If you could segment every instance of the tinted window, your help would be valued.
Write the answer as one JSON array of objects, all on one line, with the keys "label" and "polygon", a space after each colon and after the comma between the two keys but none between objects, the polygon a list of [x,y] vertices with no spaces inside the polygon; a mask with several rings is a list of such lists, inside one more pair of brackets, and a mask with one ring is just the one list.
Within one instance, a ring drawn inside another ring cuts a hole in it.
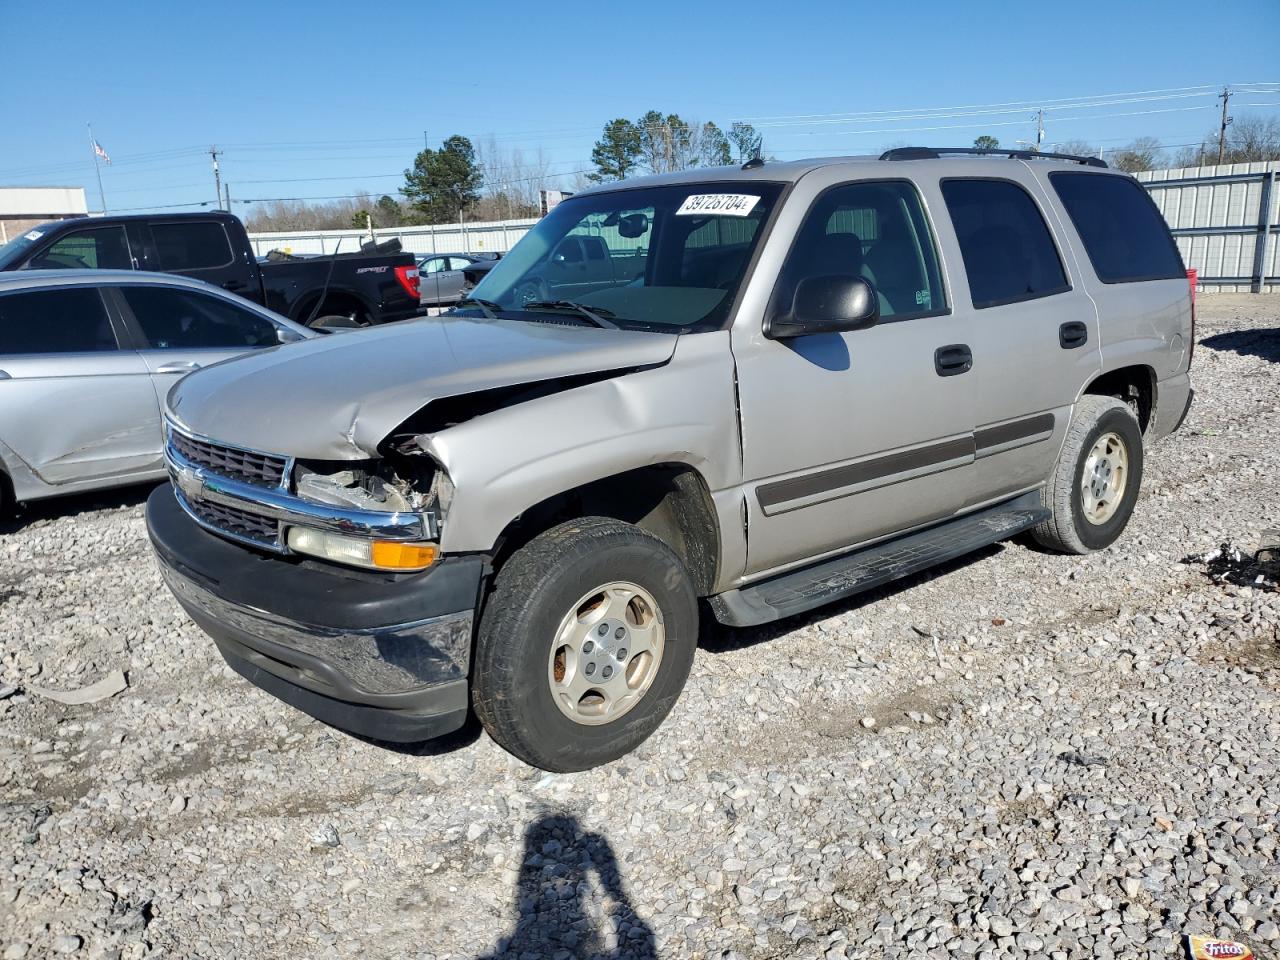
[{"label": "tinted window", "polygon": [[124,227],[105,227],[73,231],[61,237],[48,248],[34,256],[26,266],[31,269],[133,269]]},{"label": "tinted window", "polygon": [[197,292],[157,286],[122,287],[122,291],[151,349],[259,347],[278,344],[277,328],[270,321],[250,311],[220,299]]},{"label": "tinted window", "polygon": [[1129,282],[1156,279],[1181,278],[1185,276],[1183,263],[1164,220],[1144,188],[1126,177],[1077,173],[1055,173],[1050,175],[1050,181],[1080,236],[1096,274],[1105,283]]},{"label": "tinted window", "polygon": [[1055,294],[1069,289],[1063,268],[1049,231],[1036,205],[1024,189],[1009,181],[956,179],[943,181],[942,190],[959,242],[975,309]]},{"label": "tinted window", "polygon": [[877,291],[882,320],[898,320],[943,312],[946,308],[933,236],[915,188],[906,182],[855,183],[827,191],[817,200],[803,222],[783,270],[775,298],[774,312],[785,313],[790,309],[797,284],[806,277],[833,275],[858,276],[870,281]]},{"label": "tinted window", "polygon": [[162,270],[171,271],[204,269],[228,266],[234,259],[226,232],[220,223],[207,221],[203,222],[151,222],[150,227]]},{"label": "tinted window", "polygon": [[64,353],[109,351],[117,349],[117,343],[100,295],[95,288],[69,288],[38,291],[0,296],[0,354]]}]

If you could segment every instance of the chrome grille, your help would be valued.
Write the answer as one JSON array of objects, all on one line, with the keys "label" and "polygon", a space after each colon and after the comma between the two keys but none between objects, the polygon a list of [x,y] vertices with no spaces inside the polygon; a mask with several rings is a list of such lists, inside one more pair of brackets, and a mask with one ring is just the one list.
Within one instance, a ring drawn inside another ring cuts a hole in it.
[{"label": "chrome grille", "polygon": [[187,436],[175,430],[170,430],[169,441],[173,448],[188,461],[221,476],[264,487],[279,487],[284,482],[287,458],[238,449]]},{"label": "chrome grille", "polygon": [[180,495],[181,502],[197,519],[211,527],[237,537],[249,540],[264,546],[279,547],[279,525],[275,520],[225,505]]}]

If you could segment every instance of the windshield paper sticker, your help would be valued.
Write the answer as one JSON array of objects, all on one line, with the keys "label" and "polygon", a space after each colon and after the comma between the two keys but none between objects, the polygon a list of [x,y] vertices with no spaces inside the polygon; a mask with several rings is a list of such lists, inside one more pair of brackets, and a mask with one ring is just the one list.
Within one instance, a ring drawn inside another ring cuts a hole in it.
[{"label": "windshield paper sticker", "polygon": [[43,233],[39,231],[33,230],[24,235],[26,239],[33,242],[40,239],[43,235]]},{"label": "windshield paper sticker", "polygon": [[677,211],[675,215],[703,215],[708,214],[743,217],[748,216],[760,198],[759,196],[722,193],[695,195],[688,196]]}]

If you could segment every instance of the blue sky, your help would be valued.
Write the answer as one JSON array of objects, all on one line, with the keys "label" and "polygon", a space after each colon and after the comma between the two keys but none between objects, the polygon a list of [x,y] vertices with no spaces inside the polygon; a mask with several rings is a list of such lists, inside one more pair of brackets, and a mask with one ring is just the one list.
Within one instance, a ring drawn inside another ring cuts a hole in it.
[{"label": "blue sky", "polygon": [[[966,144],[985,131],[1007,143],[1035,137],[1031,108],[987,105],[1044,103],[1047,143],[1082,138],[1113,148],[1140,134],[1174,145],[1196,142],[1217,123],[1216,86],[1280,81],[1278,0],[1235,0],[1217,7],[1188,2],[953,3],[600,2],[380,5],[331,2],[190,4],[167,2],[37,4],[0,0],[0,34],[5,40],[5,81],[0,88],[0,184],[84,185],[94,208],[98,193],[87,141],[86,120],[115,162],[103,170],[108,208],[116,210],[199,203],[213,199],[208,145],[218,144],[233,199],[393,193],[426,131],[433,145],[454,132],[545,157],[554,174],[584,169],[602,124],[617,116],[636,118],[650,107],[728,126],[733,119],[759,118],[768,152],[779,157],[871,152],[896,143]],[[1280,93],[1239,93],[1232,111],[1280,115]],[[1068,99],[1142,92],[1124,102],[1082,106]],[[855,124],[833,114],[864,114]]]}]

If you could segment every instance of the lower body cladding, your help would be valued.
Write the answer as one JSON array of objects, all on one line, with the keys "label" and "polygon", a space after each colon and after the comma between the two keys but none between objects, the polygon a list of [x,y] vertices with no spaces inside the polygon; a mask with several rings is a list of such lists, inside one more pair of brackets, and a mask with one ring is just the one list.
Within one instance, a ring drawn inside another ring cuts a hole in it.
[{"label": "lower body cladding", "polygon": [[460,729],[468,715],[468,674],[474,615],[487,562],[480,556],[451,558],[424,572],[397,576],[341,571],[311,560],[299,562],[266,555],[204,531],[179,505],[169,485],[154,490],[147,503],[147,525],[163,577],[185,611],[212,638],[228,664],[246,679],[288,704],[338,728],[373,739],[414,743]]}]

